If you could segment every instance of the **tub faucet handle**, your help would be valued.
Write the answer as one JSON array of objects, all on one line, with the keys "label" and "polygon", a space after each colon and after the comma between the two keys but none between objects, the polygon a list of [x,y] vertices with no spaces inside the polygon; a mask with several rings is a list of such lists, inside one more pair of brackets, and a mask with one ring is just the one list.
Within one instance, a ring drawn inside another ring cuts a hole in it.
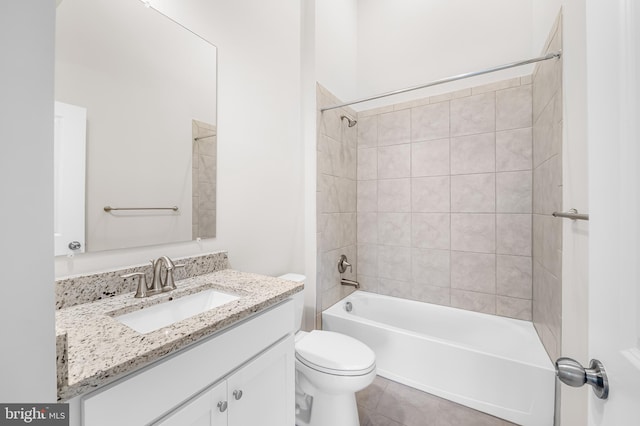
[{"label": "tub faucet handle", "polygon": [[352,266],[348,261],[346,255],[342,254],[338,262],[338,269],[340,273],[345,273],[347,268],[349,268],[349,271],[352,272]]}]

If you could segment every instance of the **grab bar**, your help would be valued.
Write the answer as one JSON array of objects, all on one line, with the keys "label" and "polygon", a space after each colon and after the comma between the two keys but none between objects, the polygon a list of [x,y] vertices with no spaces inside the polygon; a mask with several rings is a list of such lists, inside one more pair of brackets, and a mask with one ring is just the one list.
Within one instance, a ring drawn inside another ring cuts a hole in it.
[{"label": "grab bar", "polygon": [[104,209],[105,212],[108,212],[121,210],[125,210],[129,211],[134,210],[168,210],[177,211],[180,209],[176,206],[168,207],[143,207],[133,208],[129,207],[125,208],[117,208],[109,206],[105,206]]},{"label": "grab bar", "polygon": [[574,220],[583,220],[588,221],[589,219],[589,215],[587,214],[580,214],[577,210],[572,208],[567,212],[554,212],[553,211],[552,216],[556,217],[567,218]]}]

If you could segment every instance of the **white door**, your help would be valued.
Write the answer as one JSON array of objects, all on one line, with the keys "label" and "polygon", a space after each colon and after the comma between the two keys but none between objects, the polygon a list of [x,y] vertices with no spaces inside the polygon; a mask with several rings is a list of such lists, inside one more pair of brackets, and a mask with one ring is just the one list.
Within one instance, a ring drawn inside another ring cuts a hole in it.
[{"label": "white door", "polygon": [[268,426],[284,426],[295,425],[295,408],[294,404],[295,396],[295,370],[292,336],[285,339],[249,363],[230,377],[228,381],[228,395],[229,403],[228,426],[247,426],[251,425]]},{"label": "white door", "polygon": [[587,0],[587,86],[590,228],[589,259],[589,356],[600,360],[604,365],[610,385],[609,399],[605,400],[598,399],[589,391],[589,425],[622,426],[640,424],[640,130],[640,4],[635,0]]},{"label": "white door", "polygon": [[226,399],[227,391],[227,382],[224,381],[196,398],[188,402],[167,418],[156,424],[158,426],[227,426],[227,403]]},{"label": "white door", "polygon": [[54,231],[55,255],[60,255],[85,252],[85,197],[86,125],[86,109],[76,106],[55,101],[54,138]]}]

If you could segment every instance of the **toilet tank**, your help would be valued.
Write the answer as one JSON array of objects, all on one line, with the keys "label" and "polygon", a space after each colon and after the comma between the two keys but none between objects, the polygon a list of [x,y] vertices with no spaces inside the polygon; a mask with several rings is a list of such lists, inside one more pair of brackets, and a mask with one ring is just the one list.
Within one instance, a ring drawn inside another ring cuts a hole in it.
[{"label": "toilet tank", "polygon": [[[301,329],[302,325],[302,321],[304,306],[304,290],[293,295],[295,314],[294,320],[295,330]],[[293,273],[288,273],[277,277],[279,278],[291,281],[297,282],[304,283],[306,278],[304,275]]]}]

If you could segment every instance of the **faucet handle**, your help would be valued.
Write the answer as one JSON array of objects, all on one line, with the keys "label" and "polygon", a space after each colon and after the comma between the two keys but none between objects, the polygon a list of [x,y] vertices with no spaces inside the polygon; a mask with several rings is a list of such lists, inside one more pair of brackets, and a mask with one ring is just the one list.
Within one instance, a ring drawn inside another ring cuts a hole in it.
[{"label": "faucet handle", "polygon": [[352,272],[352,266],[348,261],[346,255],[342,254],[339,259],[338,264],[338,269],[340,273],[345,273],[347,268],[349,268],[349,271]]},{"label": "faucet handle", "polygon": [[180,268],[184,268],[186,264],[173,264],[173,261],[167,268],[165,277],[162,288],[162,292],[167,292],[176,289],[175,281],[173,273],[175,269]]},{"label": "faucet handle", "polygon": [[136,298],[143,298],[147,296],[147,289],[148,289],[146,281],[146,277],[145,273],[141,272],[135,272],[131,273],[122,275],[120,276],[125,279],[135,277],[139,277],[138,287],[134,296]]}]

